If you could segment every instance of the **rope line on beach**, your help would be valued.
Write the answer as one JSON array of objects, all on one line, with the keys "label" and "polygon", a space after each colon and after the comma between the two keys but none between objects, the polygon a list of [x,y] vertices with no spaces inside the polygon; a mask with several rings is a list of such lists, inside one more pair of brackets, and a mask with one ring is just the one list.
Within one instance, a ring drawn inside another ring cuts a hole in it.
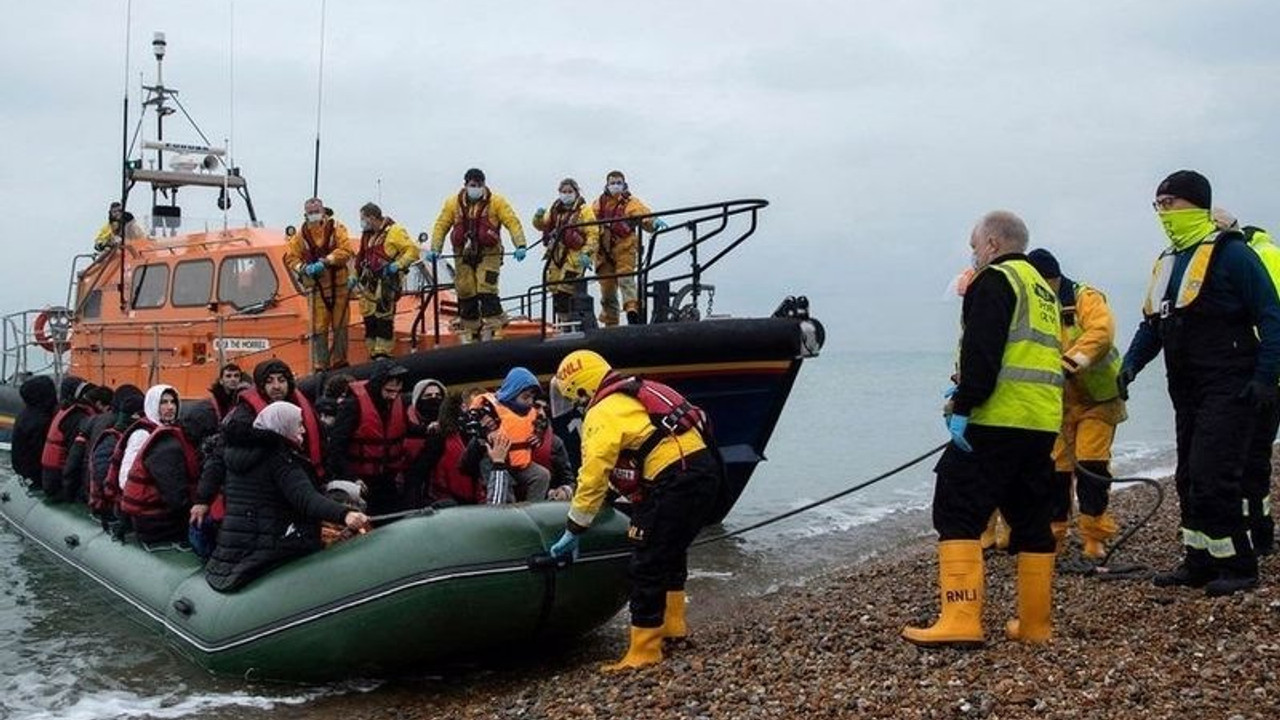
[{"label": "rope line on beach", "polygon": [[944,443],[890,470],[831,495],[739,529],[712,537],[699,539],[692,546],[700,546],[726,540],[782,521],[807,511],[835,501],[896,475],[922,462],[945,449],[948,443]]},{"label": "rope line on beach", "polygon": [[1078,464],[1074,470],[1077,474],[1099,482],[1110,484],[1123,483],[1139,483],[1149,486],[1155,491],[1156,499],[1150,510],[1135,523],[1126,528],[1111,545],[1101,560],[1095,567],[1094,572],[1100,574],[1106,572],[1097,569],[1106,567],[1114,554],[1130,540],[1133,536],[1153,519],[1163,505],[1165,494],[1165,489],[1159,482],[1153,479],[1140,477],[1126,478],[1109,478],[1092,472]]}]

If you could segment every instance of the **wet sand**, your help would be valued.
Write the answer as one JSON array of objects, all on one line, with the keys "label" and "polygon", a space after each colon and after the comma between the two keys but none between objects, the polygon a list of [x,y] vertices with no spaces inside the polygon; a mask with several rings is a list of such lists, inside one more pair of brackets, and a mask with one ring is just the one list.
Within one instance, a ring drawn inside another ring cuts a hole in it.
[{"label": "wet sand", "polygon": [[[1014,558],[1002,553],[987,553],[986,647],[981,650],[920,650],[898,638],[902,625],[929,621],[938,609],[933,542],[926,541],[763,597],[746,599],[730,612],[699,610],[696,597],[691,598],[691,643],[670,649],[662,666],[609,676],[596,668],[624,652],[623,629],[613,624],[594,636],[543,658],[517,660],[510,668],[395,683],[369,695],[336,696],[298,709],[279,708],[272,717],[369,718],[819,718],[1278,718],[1280,713],[1280,592],[1273,584],[1280,560],[1264,558],[1260,590],[1211,600],[1195,589],[1157,589],[1146,580],[1107,580],[1060,572],[1055,582],[1055,639],[1042,647],[1005,641],[1002,626],[1014,613]],[[1168,497],[1159,515],[1118,553],[1112,564],[1140,564],[1163,571],[1178,561],[1176,498],[1168,484]],[[1123,524],[1132,523],[1151,505],[1152,491],[1140,488],[1117,493],[1112,507]],[[1073,538],[1063,557],[1068,561],[1079,553]]]}]

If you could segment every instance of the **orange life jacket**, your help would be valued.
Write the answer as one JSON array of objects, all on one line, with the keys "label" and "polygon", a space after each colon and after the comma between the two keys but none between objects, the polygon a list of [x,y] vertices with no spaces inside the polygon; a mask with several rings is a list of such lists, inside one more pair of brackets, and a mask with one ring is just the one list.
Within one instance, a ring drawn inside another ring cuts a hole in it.
[{"label": "orange life jacket", "polygon": [[532,408],[522,416],[499,401],[494,393],[486,393],[473,400],[473,407],[480,403],[486,403],[492,407],[497,416],[501,431],[512,441],[507,460],[508,466],[513,470],[521,470],[528,467],[532,462],[533,441],[538,432],[535,426],[537,412]]},{"label": "orange life jacket", "polygon": [[612,196],[606,193],[601,195],[597,202],[599,208],[597,220],[604,221],[613,221],[602,227],[612,236],[612,240],[616,241],[626,237],[634,231],[634,224],[626,219],[626,208],[629,203],[630,197],[629,192],[624,192],[617,196]]},{"label": "orange life jacket", "polygon": [[90,416],[96,413],[94,409],[86,404],[75,403],[70,406],[57,411],[51,422],[41,456],[41,464],[44,469],[61,471],[65,465],[71,444],[74,440],[73,436],[64,435],[61,425],[64,419],[73,412],[81,411]]},{"label": "orange life jacket", "polygon": [[[310,403],[302,393],[295,389],[287,400],[297,406],[302,410],[307,456],[313,466],[317,478],[323,478],[323,448],[321,432],[317,415]],[[240,392],[240,397],[258,414],[269,404],[267,399],[263,397],[256,388],[249,388]]]},{"label": "orange life jacket", "polygon": [[183,452],[188,478],[187,499],[194,497],[199,474],[199,466],[196,451],[179,427],[174,425],[164,425],[154,429],[139,450],[133,465],[130,469],[120,503],[121,510],[126,514],[133,516],[161,516],[171,514],[178,509],[169,507],[165,502],[158,488],[156,479],[147,468],[144,461],[153,443],[166,436],[172,436],[180,442]]},{"label": "orange life jacket", "polygon": [[[489,219],[488,210],[490,196],[487,190],[484,197],[469,208],[465,188],[457,196],[460,217],[456,220],[450,235],[451,243],[455,253],[461,253],[470,240],[480,247],[496,247],[501,243],[500,229]],[[469,211],[473,208],[474,212]]]},{"label": "orange life jacket", "polygon": [[350,384],[350,391],[357,402],[360,414],[360,421],[348,448],[348,469],[356,476],[362,478],[373,478],[400,471],[404,469],[407,422],[403,401],[397,397],[392,403],[387,417],[384,421],[368,390],[368,381],[361,381]]}]

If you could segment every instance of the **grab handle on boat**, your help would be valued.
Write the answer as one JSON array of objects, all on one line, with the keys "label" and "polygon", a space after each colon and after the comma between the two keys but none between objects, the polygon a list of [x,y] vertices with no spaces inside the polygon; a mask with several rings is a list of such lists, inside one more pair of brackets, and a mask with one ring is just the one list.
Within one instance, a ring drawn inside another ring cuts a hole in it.
[{"label": "grab handle on boat", "polygon": [[195,609],[193,602],[186,598],[179,598],[173,602],[174,609],[180,614],[184,616],[189,616],[193,614]]},{"label": "grab handle on boat", "polygon": [[529,570],[538,571],[553,571],[568,568],[572,563],[574,559],[570,556],[557,557],[545,552],[535,554],[529,557],[527,562]]},{"label": "grab handle on boat", "polygon": [[71,548],[75,548],[80,544],[80,540],[78,535],[72,534],[64,537],[64,541],[67,546]]}]

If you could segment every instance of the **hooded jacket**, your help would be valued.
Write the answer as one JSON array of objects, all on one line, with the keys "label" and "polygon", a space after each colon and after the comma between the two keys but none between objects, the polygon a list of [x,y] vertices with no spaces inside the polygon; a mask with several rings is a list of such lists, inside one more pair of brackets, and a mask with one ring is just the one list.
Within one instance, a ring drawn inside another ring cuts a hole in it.
[{"label": "hooded jacket", "polygon": [[[163,515],[134,517],[134,528],[140,541],[146,543],[184,540],[187,534],[186,528],[194,480],[188,467],[185,435],[180,438],[169,433],[148,444],[149,439],[155,428],[162,425],[159,408],[162,396],[167,392],[178,393],[171,385],[156,385],[147,391],[143,404],[144,418],[128,434],[120,472],[122,489],[127,487],[129,472],[135,463],[143,463],[168,511]],[[181,425],[171,424],[182,435]],[[141,453],[145,444],[147,452]]]},{"label": "hooded jacket", "polygon": [[323,521],[342,524],[348,511],[346,507],[324,496],[316,490],[310,463],[284,435],[296,434],[302,416],[296,407],[287,403],[272,403],[255,420],[263,439],[252,445],[226,446],[224,453],[226,478],[223,489],[226,511],[215,548],[206,566],[206,580],[213,589],[222,592],[234,591],[278,564],[321,548],[319,523]]},{"label": "hooded jacket", "polygon": [[59,391],[60,405],[47,434],[42,455],[53,456],[58,459],[57,466],[42,466],[41,483],[47,498],[59,501],[74,500],[79,491],[78,483],[73,482],[71,488],[64,488],[64,474],[71,459],[71,451],[85,419],[94,414],[94,408],[84,400],[85,393],[93,385],[74,375],[67,375],[62,378]]},{"label": "hooded jacket", "polygon": [[42,480],[41,454],[53,416],[57,409],[57,393],[53,380],[47,376],[40,375],[29,378],[22,383],[18,391],[25,405],[17,416],[12,433],[10,458],[14,472],[20,477],[33,482]]},{"label": "hooded jacket", "polygon": [[[114,433],[124,434],[136,419],[134,415],[141,415],[143,408],[144,394],[138,387],[126,383],[117,389],[113,398],[110,411],[92,417],[82,432],[85,438],[83,456],[79,463],[82,467],[82,482],[87,489],[95,485],[100,489],[92,492],[101,492],[100,488],[107,478],[110,462],[120,436]],[[73,454],[68,460],[69,466],[75,458],[76,447],[72,449]],[[107,430],[115,431],[108,436]]]},{"label": "hooded jacket", "polygon": [[[360,403],[350,396],[339,404],[337,416],[331,430],[325,455],[326,469],[331,478],[350,478],[350,449],[361,423]],[[404,413],[402,400],[398,399],[393,403],[388,403],[382,396],[383,386],[393,377],[401,378],[407,371],[391,362],[380,362],[367,383],[366,389],[384,424],[388,424],[392,412]]]},{"label": "hooded jacket", "polygon": [[529,407],[519,407],[515,402],[520,393],[527,389],[540,389],[540,384],[536,376],[530,371],[523,367],[515,367],[510,370],[496,393],[497,399],[509,408],[519,413],[527,412]]}]

